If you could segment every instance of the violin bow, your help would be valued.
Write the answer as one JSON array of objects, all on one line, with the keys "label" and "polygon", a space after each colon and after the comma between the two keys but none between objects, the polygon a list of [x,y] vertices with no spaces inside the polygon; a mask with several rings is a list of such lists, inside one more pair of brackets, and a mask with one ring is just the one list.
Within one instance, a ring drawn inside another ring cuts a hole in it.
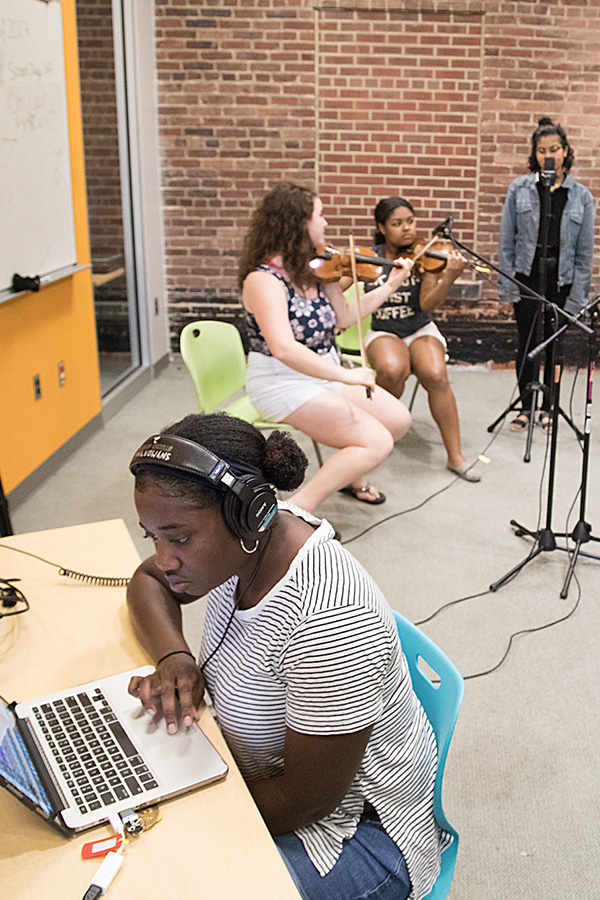
[{"label": "violin bow", "polygon": [[[353,236],[349,234],[349,244],[351,268],[353,282],[355,295],[355,301],[357,317],[357,326],[361,363],[364,368],[368,367],[362,330],[362,317],[356,265],[355,246]],[[372,393],[372,388],[366,385],[366,394],[368,399],[371,399]]]},{"label": "violin bow", "polygon": [[439,240],[439,236],[434,235],[426,244],[413,258],[413,262],[416,262],[420,257],[424,255],[431,246]]}]

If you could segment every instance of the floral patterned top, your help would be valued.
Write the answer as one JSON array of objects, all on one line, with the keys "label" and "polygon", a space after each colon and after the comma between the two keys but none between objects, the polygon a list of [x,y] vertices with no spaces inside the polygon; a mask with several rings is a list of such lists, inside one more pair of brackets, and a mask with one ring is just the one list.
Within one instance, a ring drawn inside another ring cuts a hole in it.
[{"label": "floral patterned top", "polygon": [[[256,271],[263,271],[272,274],[282,282],[287,291],[289,320],[295,339],[320,355],[326,355],[334,344],[334,332],[336,325],[336,316],[334,308],[325,294],[321,285],[317,286],[317,297],[306,298],[296,291],[281,269],[268,262],[257,267]],[[272,354],[253,314],[245,310],[245,319],[250,350],[269,356]]]}]

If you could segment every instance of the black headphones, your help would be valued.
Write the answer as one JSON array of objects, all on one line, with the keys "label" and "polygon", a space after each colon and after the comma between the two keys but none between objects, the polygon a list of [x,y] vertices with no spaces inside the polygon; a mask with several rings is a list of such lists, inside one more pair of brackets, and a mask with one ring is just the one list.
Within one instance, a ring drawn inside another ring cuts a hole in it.
[{"label": "black headphones", "polygon": [[273,489],[253,467],[240,461],[233,464],[238,468],[248,470],[248,474],[235,475],[231,469],[231,465],[204,447],[184,437],[167,433],[163,433],[149,437],[134,454],[129,467],[133,475],[140,466],[155,467],[159,470],[183,473],[198,481],[207,481],[219,490],[224,491],[223,514],[226,525],[233,534],[243,541],[256,541],[270,526],[277,510],[277,500]]}]

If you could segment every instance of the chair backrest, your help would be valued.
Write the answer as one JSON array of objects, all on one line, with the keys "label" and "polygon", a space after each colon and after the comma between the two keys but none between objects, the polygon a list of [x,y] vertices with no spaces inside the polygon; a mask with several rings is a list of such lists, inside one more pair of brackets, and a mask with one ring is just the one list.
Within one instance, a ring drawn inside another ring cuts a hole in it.
[{"label": "chair backrest", "polygon": [[[339,350],[343,353],[348,353],[356,356],[360,355],[360,348],[357,322],[336,336],[336,344]],[[371,314],[362,318],[362,335],[364,337],[370,328],[371,322]]]},{"label": "chair backrest", "polygon": [[245,386],[246,362],[241,336],[234,324],[219,321],[201,320],[185,325],[180,336],[180,347],[182,356],[194,382],[200,412],[211,412],[226,399]]},{"label": "chair backrest", "polygon": [[[345,353],[351,356],[360,356],[360,348],[358,330],[358,325],[356,323],[336,336],[336,344],[342,355]],[[355,288],[353,284],[344,292],[344,296],[350,304],[354,304],[355,298]],[[362,335],[365,336],[371,325],[371,314],[362,317]],[[359,296],[364,292],[364,283],[358,282]]]},{"label": "chair backrest", "polygon": [[[434,730],[438,752],[438,765],[434,793],[434,815],[441,828],[453,836],[452,844],[442,855],[442,870],[427,900],[444,900],[452,880],[458,844],[458,834],[448,821],[444,812],[442,802],[442,783],[447,755],[464,693],[464,681],[459,671],[442,650],[426,635],[401,614],[393,611],[403,650],[406,657],[414,689]],[[427,664],[428,670],[421,667],[420,660]]]}]

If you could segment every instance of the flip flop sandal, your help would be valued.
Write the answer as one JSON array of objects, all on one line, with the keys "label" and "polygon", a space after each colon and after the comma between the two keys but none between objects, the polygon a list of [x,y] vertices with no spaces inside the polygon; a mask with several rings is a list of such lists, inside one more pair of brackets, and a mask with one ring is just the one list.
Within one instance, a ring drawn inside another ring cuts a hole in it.
[{"label": "flip flop sandal", "polygon": [[373,489],[371,485],[367,485],[361,488],[355,488],[349,485],[339,490],[339,492],[347,495],[361,502],[371,505],[378,505],[385,502],[385,496],[381,491],[377,491],[379,495],[376,499],[372,499],[366,496]]},{"label": "flip flop sandal", "polygon": [[466,462],[455,468],[448,466],[446,468],[451,472],[467,482],[476,483],[481,481],[481,476],[471,470],[470,465]]},{"label": "flip flop sandal", "polygon": [[527,429],[529,424],[529,416],[525,413],[520,413],[510,422],[509,426],[509,430],[515,432],[521,432]]}]

